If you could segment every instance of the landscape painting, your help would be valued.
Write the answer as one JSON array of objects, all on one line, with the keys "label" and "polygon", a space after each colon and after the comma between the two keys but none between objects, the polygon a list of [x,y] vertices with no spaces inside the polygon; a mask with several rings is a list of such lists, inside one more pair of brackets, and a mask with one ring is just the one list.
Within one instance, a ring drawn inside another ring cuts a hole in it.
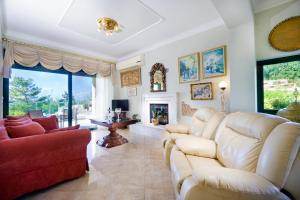
[{"label": "landscape painting", "polygon": [[200,70],[199,63],[199,55],[198,53],[194,53],[194,54],[189,55],[178,58],[179,77],[179,82],[182,83],[197,81],[199,80],[199,68]]},{"label": "landscape painting", "polygon": [[206,78],[208,78],[222,76],[226,75],[226,46],[222,46],[217,48],[216,48],[206,51],[202,53],[202,66],[203,70],[202,71],[204,80]]},{"label": "landscape painting", "polygon": [[191,99],[194,100],[209,100],[213,99],[212,83],[210,82],[206,82],[208,83],[203,83],[191,84]]}]

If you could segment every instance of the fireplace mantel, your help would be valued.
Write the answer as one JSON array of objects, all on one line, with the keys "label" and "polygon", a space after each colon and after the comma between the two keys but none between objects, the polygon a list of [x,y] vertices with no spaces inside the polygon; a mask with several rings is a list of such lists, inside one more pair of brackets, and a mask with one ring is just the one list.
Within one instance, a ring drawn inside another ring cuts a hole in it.
[{"label": "fireplace mantel", "polygon": [[168,104],[168,110],[169,124],[176,124],[177,122],[178,114],[177,110],[178,106],[178,94],[176,93],[147,93],[149,94],[144,94],[142,97],[142,123],[147,124],[145,125],[150,125],[150,104]]}]

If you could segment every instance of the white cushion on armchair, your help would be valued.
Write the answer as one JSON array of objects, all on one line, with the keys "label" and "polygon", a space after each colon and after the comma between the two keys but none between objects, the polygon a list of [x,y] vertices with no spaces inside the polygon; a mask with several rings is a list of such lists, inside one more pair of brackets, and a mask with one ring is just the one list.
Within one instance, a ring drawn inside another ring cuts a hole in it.
[{"label": "white cushion on armchair", "polygon": [[190,136],[188,137],[182,138],[178,138],[175,143],[176,143],[176,146],[184,153],[190,155],[205,157],[210,158],[216,158],[217,147],[215,142],[212,140],[210,140],[202,138],[195,136]]}]

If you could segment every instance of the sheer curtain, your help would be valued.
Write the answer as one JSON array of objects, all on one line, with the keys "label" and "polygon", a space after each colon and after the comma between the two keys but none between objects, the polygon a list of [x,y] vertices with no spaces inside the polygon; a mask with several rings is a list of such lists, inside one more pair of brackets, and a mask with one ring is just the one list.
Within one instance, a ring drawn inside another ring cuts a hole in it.
[{"label": "sheer curtain", "polygon": [[104,119],[105,117],[105,115],[109,107],[111,107],[111,102],[113,98],[113,85],[111,76],[105,77],[103,77],[99,75],[97,75],[94,82],[94,98],[93,96],[94,117],[97,119]]}]

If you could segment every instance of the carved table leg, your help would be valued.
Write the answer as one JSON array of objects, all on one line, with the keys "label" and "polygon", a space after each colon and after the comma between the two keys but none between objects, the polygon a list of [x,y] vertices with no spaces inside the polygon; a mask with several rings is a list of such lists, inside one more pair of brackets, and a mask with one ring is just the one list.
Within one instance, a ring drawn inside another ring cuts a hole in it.
[{"label": "carved table leg", "polygon": [[125,143],[128,143],[128,140],[116,132],[117,128],[113,127],[108,128],[108,129],[110,132],[111,133],[104,137],[103,136],[103,140],[98,140],[97,143],[98,145],[104,147],[109,148],[121,145]]}]

